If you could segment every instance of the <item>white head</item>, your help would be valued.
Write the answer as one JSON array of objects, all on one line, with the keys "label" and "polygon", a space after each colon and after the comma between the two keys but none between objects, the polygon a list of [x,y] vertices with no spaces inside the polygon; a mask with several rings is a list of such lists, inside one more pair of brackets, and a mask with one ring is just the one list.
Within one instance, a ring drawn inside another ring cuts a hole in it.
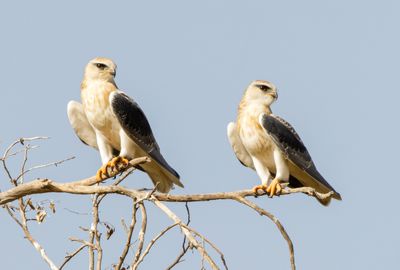
[{"label": "white head", "polygon": [[115,63],[110,59],[106,58],[98,57],[93,59],[86,65],[84,75],[86,80],[87,79],[91,79],[96,80],[96,79],[109,81],[113,83],[116,73],[117,67]]},{"label": "white head", "polygon": [[245,92],[244,97],[248,103],[253,101],[262,103],[263,105],[270,106],[278,97],[277,89],[274,84],[270,82],[262,80],[255,80],[248,86]]}]

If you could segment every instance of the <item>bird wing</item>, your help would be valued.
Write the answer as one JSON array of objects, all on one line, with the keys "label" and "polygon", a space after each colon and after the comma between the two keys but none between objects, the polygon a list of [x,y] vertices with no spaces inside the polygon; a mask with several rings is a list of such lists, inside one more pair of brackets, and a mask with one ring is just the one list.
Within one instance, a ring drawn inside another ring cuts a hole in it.
[{"label": "bird wing", "polygon": [[84,111],[83,106],[81,103],[74,101],[69,101],[67,108],[67,112],[70,123],[79,139],[84,143],[98,150],[98,147],[95,132],[93,128],[90,124],[88,120]]},{"label": "bird wing", "polygon": [[130,139],[132,140],[155,161],[174,177],[170,178],[176,185],[183,187],[183,184],[179,181],[180,175],[169,165],[160,152],[160,149],[155,139],[148,121],[144,113],[136,102],[121,91],[115,91],[110,94],[110,102],[112,110],[119,122],[121,126]]},{"label": "bird wing", "polygon": [[334,193],[333,197],[340,200],[341,196],[334,189],[324,178],[318,171],[307,149],[299,136],[292,126],[285,120],[273,114],[268,115],[263,113],[260,117],[260,123],[261,125],[271,137],[273,141],[284,154],[291,163],[290,170],[295,177],[306,186],[310,186],[321,192],[333,191]]},{"label": "bird wing", "polygon": [[230,122],[227,127],[227,129],[228,139],[232,147],[237,158],[241,164],[247,167],[254,169],[254,165],[251,157],[245,148],[242,142],[237,130],[236,125],[234,122]]}]

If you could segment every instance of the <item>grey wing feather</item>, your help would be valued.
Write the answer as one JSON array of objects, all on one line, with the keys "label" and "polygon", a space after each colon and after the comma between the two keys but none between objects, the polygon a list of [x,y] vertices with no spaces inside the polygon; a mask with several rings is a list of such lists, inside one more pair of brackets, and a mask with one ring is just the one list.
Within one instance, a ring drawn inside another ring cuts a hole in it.
[{"label": "grey wing feather", "polygon": [[228,139],[232,147],[237,158],[242,165],[250,168],[254,169],[254,165],[251,157],[244,146],[238,133],[236,124],[234,122],[230,122],[227,127],[227,131]]},{"label": "grey wing feather", "polygon": [[340,194],[335,191],[334,189],[324,178],[318,171],[307,149],[297,133],[294,129],[288,122],[281,118],[275,115],[271,114],[269,115],[263,114],[260,121],[262,125],[267,132],[271,137],[274,142],[279,148],[286,156],[290,160],[297,166],[303,170],[320,183],[336,193],[340,198]]},{"label": "grey wing feather", "polygon": [[84,111],[83,106],[81,103],[74,101],[69,101],[67,108],[67,112],[70,123],[79,139],[84,143],[98,150],[98,147],[95,132],[88,120]]},{"label": "grey wing feather", "polygon": [[122,127],[128,136],[145,151],[149,154],[150,157],[156,161],[168,171],[179,179],[179,174],[169,165],[161,154],[160,149],[155,139],[148,121],[144,113],[135,101],[119,90],[118,92],[113,93],[111,100],[111,107],[115,116],[116,116]]},{"label": "grey wing feather", "polygon": [[[67,112],[70,123],[79,139],[85,144],[94,148],[98,150],[97,140],[95,131],[89,122],[84,111],[83,106],[81,103],[74,101],[69,101],[67,108]],[[117,156],[119,152],[117,149],[113,149],[113,155]]]}]

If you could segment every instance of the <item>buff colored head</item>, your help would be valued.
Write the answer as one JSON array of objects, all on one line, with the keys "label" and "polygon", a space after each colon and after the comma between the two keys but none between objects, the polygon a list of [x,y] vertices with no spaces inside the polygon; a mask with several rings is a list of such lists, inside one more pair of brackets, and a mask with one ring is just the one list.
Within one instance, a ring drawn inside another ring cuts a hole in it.
[{"label": "buff colored head", "polygon": [[94,80],[96,79],[108,81],[113,81],[116,74],[117,67],[115,63],[110,59],[106,58],[99,57],[92,59],[86,66],[84,75],[86,79],[90,79]]}]

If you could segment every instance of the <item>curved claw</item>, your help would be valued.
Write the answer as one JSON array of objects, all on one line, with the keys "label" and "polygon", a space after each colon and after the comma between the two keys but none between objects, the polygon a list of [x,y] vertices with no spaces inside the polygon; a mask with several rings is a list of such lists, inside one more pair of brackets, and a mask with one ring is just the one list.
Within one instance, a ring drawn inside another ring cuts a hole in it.
[{"label": "curved claw", "polygon": [[267,194],[268,192],[269,197],[273,197],[275,195],[279,196],[282,189],[282,187],[280,183],[279,179],[275,178],[270,184],[266,190]]},{"label": "curved claw", "polygon": [[99,180],[104,180],[110,177],[108,173],[109,164],[107,164],[109,163],[105,164],[97,171],[96,175],[96,179]]},{"label": "curved claw", "polygon": [[265,193],[267,189],[267,186],[265,185],[260,184],[262,185],[258,185],[254,187],[252,188],[254,189],[252,189],[255,194],[258,195],[258,191],[261,190],[263,190]]},{"label": "curved claw", "polygon": [[96,176],[97,180],[104,180],[108,178],[112,177],[116,175],[127,167],[129,163],[129,160],[120,156],[117,156],[105,164],[97,171]]}]

